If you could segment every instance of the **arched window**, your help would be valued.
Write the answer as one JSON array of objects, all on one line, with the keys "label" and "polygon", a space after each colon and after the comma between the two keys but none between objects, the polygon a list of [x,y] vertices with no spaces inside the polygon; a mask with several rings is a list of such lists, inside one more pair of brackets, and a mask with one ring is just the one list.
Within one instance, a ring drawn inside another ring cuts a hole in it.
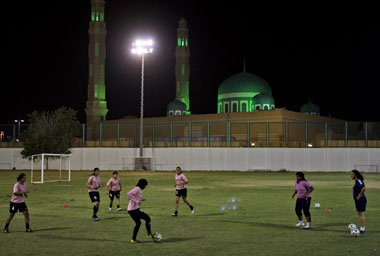
[{"label": "arched window", "polygon": [[237,103],[233,103],[233,112],[237,112]]},{"label": "arched window", "polygon": [[258,110],[260,110],[260,106],[258,104],[255,109]]},{"label": "arched window", "polygon": [[274,109],[274,105],[272,105],[271,109],[273,110]]},{"label": "arched window", "polygon": [[227,103],[224,105],[225,109],[224,113],[228,113],[229,111],[228,103]]},{"label": "arched window", "polygon": [[173,116],[173,111],[169,111],[169,116]]},{"label": "arched window", "polygon": [[268,105],[265,105],[264,108],[264,110],[268,110]]},{"label": "arched window", "polygon": [[247,107],[246,103],[243,103],[242,106],[242,112],[246,112],[246,107]]},{"label": "arched window", "polygon": [[176,117],[177,116],[181,116],[181,111],[177,110],[175,112]]}]

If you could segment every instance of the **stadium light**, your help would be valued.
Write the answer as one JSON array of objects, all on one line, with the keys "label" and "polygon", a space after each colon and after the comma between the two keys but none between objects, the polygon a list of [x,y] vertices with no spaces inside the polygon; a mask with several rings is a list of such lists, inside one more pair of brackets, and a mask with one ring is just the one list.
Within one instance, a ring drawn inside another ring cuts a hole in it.
[{"label": "stadium light", "polygon": [[20,137],[20,124],[25,122],[23,121],[25,120],[14,120],[15,123],[18,123],[18,137],[16,141],[18,142]]},{"label": "stadium light", "polygon": [[140,169],[143,169],[143,158],[142,160],[143,154],[143,118],[144,96],[144,57],[145,55],[153,52],[153,41],[149,39],[147,40],[137,40],[131,45],[133,46],[131,50],[132,54],[140,55],[141,57],[142,62],[141,83],[141,96],[140,117],[140,150],[139,154],[140,158],[139,164],[140,162]]}]

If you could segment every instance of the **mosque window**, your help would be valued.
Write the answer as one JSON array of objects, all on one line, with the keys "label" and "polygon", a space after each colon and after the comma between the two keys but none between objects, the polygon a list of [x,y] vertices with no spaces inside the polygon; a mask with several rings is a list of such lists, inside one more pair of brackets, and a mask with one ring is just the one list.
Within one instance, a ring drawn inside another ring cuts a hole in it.
[{"label": "mosque window", "polygon": [[181,116],[181,111],[177,110],[176,112],[175,110],[175,115],[177,116]]},{"label": "mosque window", "polygon": [[257,105],[255,109],[258,110],[260,110],[260,105]]},{"label": "mosque window", "polygon": [[233,103],[233,111],[231,112],[237,112],[237,103]]},{"label": "mosque window", "polygon": [[224,108],[225,106],[224,111],[224,113],[228,113],[229,112],[229,108],[228,103],[225,103]]},{"label": "mosque window", "polygon": [[95,11],[92,11],[91,20],[94,21],[95,21]]},{"label": "mosque window", "polygon": [[272,105],[271,109],[273,110],[274,109],[274,105]]},{"label": "mosque window", "polygon": [[244,103],[242,105],[242,112],[246,112],[247,110],[246,109],[247,105],[248,104]]},{"label": "mosque window", "polygon": [[186,37],[185,45],[188,46],[188,39]]},{"label": "mosque window", "polygon": [[169,116],[173,116],[173,111],[169,111]]},{"label": "mosque window", "polygon": [[104,22],[104,8],[101,8],[100,17],[100,21],[103,22]]},{"label": "mosque window", "polygon": [[264,108],[264,110],[268,110],[269,109],[268,105],[265,105]]},{"label": "mosque window", "polygon": [[99,21],[99,12],[97,10],[96,15],[96,21]]},{"label": "mosque window", "polygon": [[178,46],[181,46],[181,38],[179,36],[178,41]]},{"label": "mosque window", "polygon": [[182,46],[184,46],[184,39],[182,37]]}]

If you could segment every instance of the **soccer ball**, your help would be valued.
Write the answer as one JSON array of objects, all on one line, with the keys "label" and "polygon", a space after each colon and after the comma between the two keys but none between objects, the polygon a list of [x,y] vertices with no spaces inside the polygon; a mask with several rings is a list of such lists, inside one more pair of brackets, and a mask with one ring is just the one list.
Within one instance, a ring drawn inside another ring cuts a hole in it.
[{"label": "soccer ball", "polygon": [[320,209],[320,204],[319,203],[315,203],[314,206],[314,207],[318,209],[319,207]]},{"label": "soccer ball", "polygon": [[357,228],[355,224],[349,224],[348,227],[348,229],[352,231],[353,230]]},{"label": "soccer ball", "polygon": [[156,242],[160,242],[162,238],[162,235],[159,233],[157,232],[153,234],[154,240]]},{"label": "soccer ball", "polygon": [[356,229],[351,230],[351,235],[355,237],[359,236],[360,232],[359,230],[355,228]]}]

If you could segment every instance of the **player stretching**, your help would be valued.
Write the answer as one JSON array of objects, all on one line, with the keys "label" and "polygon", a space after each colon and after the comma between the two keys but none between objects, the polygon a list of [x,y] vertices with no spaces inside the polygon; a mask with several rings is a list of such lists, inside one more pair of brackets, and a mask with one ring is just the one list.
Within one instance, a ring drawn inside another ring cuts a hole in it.
[{"label": "player stretching", "polygon": [[99,168],[94,168],[94,171],[92,175],[90,176],[86,185],[87,188],[88,186],[88,190],[91,201],[94,205],[93,210],[93,215],[92,217],[94,221],[98,221],[101,220],[97,217],[97,213],[99,208],[100,198],[99,188],[103,186],[101,183],[101,180],[99,174]]},{"label": "player stretching", "polygon": [[140,179],[137,184],[136,187],[129,191],[127,194],[130,201],[128,205],[128,212],[129,214],[136,224],[133,231],[133,236],[131,241],[132,245],[138,242],[137,237],[138,232],[141,225],[141,219],[145,220],[146,224],[146,229],[148,234],[148,238],[154,239],[155,241],[155,234],[151,234],[151,220],[149,216],[141,210],[139,204],[146,200],[142,197],[142,191],[148,184],[147,180],[145,179]]},{"label": "player stretching", "polygon": [[367,200],[365,194],[363,193],[367,190],[366,189],[364,182],[364,178],[361,173],[357,170],[352,170],[351,173],[351,177],[355,182],[353,189],[353,195],[357,212],[360,220],[360,233],[364,233],[365,231],[365,218],[364,213],[366,209]]},{"label": "player stretching", "polygon": [[25,185],[26,179],[26,175],[22,172],[17,178],[17,183],[14,185],[13,189],[12,198],[10,202],[10,214],[8,218],[7,219],[4,229],[3,233],[9,233],[9,225],[11,221],[16,213],[18,211],[23,213],[25,217],[26,232],[32,232],[32,230],[29,226],[30,221],[28,209],[25,203],[24,197],[27,197],[29,192],[28,192],[26,184]]},{"label": "player stretching", "polygon": [[106,185],[107,187],[107,192],[110,198],[110,206],[109,211],[112,211],[112,208],[114,197],[116,197],[117,205],[117,211],[121,211],[122,210],[120,207],[120,192],[122,189],[120,180],[118,177],[118,172],[116,171],[113,172],[113,177],[108,181]]},{"label": "player stretching", "polygon": [[[309,210],[310,209],[311,197],[310,193],[314,190],[313,186],[305,179],[303,172],[297,172],[296,175],[295,190],[292,196],[293,200],[296,194],[298,194],[298,198],[297,198],[295,210],[298,217],[299,221],[296,225],[297,226],[304,226],[304,229],[310,229],[311,227],[311,216]],[[302,209],[307,221],[307,223],[305,227],[304,225],[304,221],[302,217]]]},{"label": "player stretching", "polygon": [[176,170],[175,180],[176,182],[175,186],[176,188],[176,201],[175,212],[171,215],[175,217],[179,216],[178,215],[179,202],[181,196],[183,200],[187,205],[188,205],[192,213],[194,213],[194,208],[187,199],[187,189],[185,185],[186,184],[188,183],[188,179],[186,177],[183,173],[180,167],[177,167]]}]

